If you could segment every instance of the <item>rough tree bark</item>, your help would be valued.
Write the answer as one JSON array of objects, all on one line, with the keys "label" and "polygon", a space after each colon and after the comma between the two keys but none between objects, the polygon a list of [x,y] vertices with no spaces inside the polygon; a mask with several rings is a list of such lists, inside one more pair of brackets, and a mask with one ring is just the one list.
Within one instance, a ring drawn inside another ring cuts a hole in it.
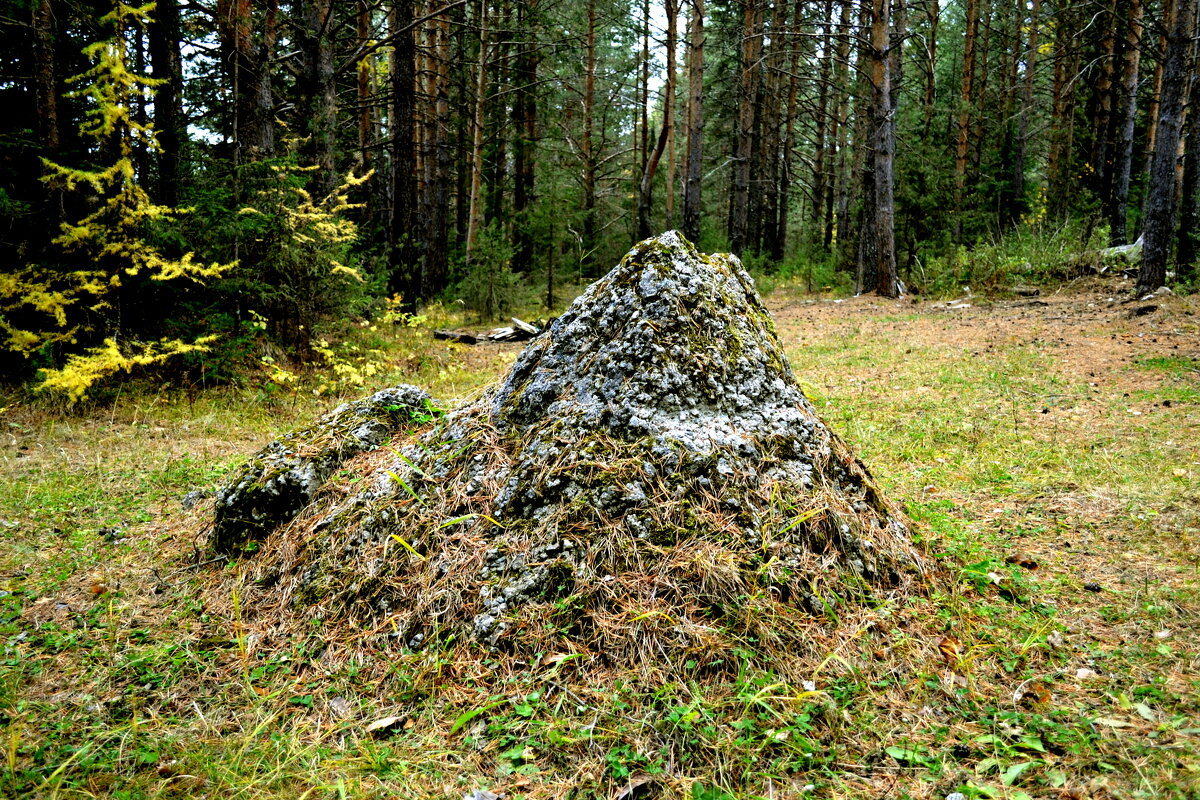
[{"label": "rough tree bark", "polygon": [[899,292],[896,270],[894,235],[894,164],[895,138],[892,76],[897,60],[894,48],[898,48],[899,42],[893,39],[891,22],[893,11],[892,0],[870,0],[863,10],[870,27],[870,41],[863,46],[870,86],[869,129],[870,152],[864,159],[864,194],[863,225],[860,234],[860,271],[858,287],[861,292],[874,292],[885,297],[897,297]]},{"label": "rough tree bark", "polygon": [[35,111],[38,125],[38,142],[48,154],[52,154],[58,150],[60,145],[58,107],[59,84],[56,75],[55,18],[51,0],[39,0],[32,7],[33,49],[35,71],[34,88]]},{"label": "rough tree bark", "polygon": [[418,273],[415,227],[417,199],[416,171],[416,125],[414,97],[415,65],[415,45],[412,32],[406,30],[413,20],[414,12],[412,0],[394,0],[389,11],[392,34],[395,39],[390,67],[390,78],[392,99],[389,124],[390,136],[392,202],[389,229],[389,242],[391,249],[392,274],[389,287],[392,292],[400,294],[410,308],[423,298]]},{"label": "rough tree bark", "polygon": [[839,101],[831,135],[835,142],[836,164],[834,175],[827,194],[824,248],[826,252],[831,252],[836,229],[839,241],[845,237],[848,217],[850,173],[846,154],[849,131],[850,109],[850,94],[851,0],[841,0],[836,69]]},{"label": "rough tree bark", "polygon": [[448,240],[450,207],[451,149],[449,140],[451,124],[449,97],[451,60],[450,47],[451,20],[449,11],[444,10],[431,20],[427,29],[427,41],[429,70],[425,143],[424,172],[420,202],[420,242],[421,290],[429,297],[445,289],[448,279]]},{"label": "rough tree bark", "polygon": [[783,258],[777,223],[781,206],[779,187],[782,150],[782,120],[786,110],[786,101],[783,97],[788,35],[786,28],[788,0],[776,0],[764,38],[770,38],[762,58],[764,74],[760,87],[757,107],[758,129],[755,167],[752,171],[758,190],[753,193],[750,214],[751,242],[755,250],[766,253],[770,259],[777,261]]},{"label": "rough tree bark", "polygon": [[[792,43],[788,79],[788,92],[783,123],[784,129],[780,169],[779,194],[780,202],[778,211],[776,248],[772,252],[772,259],[779,260],[783,258],[787,242],[793,166],[793,152],[795,148],[795,123],[798,112],[801,49],[797,41]],[[802,26],[805,7],[802,2],[795,2],[792,29],[793,33],[798,36]],[[814,187],[814,210],[816,206],[816,191]]]},{"label": "rough tree bark", "polygon": [[1126,244],[1129,238],[1127,230],[1128,204],[1133,157],[1134,136],[1137,114],[1137,97],[1143,29],[1143,0],[1128,0],[1128,6],[1118,104],[1118,128],[1114,150],[1112,204],[1109,218],[1110,228],[1110,246],[1120,246]]},{"label": "rough tree bark", "polygon": [[484,163],[483,155],[487,89],[488,61],[490,44],[488,27],[487,6],[488,0],[480,0],[477,23],[479,28],[479,49],[476,73],[473,121],[472,125],[473,133],[471,156],[471,170],[468,224],[465,246],[466,258],[469,262],[477,246],[479,231],[482,225],[483,213],[481,192]]},{"label": "rough tree bark", "polygon": [[1091,125],[1094,135],[1090,164],[1093,168],[1091,182],[1094,190],[1100,199],[1104,215],[1111,216],[1111,156],[1112,125],[1118,89],[1116,60],[1117,54],[1118,0],[1111,0],[1100,18],[1102,28],[1099,69],[1094,88],[1095,99]]},{"label": "rough tree bark", "polygon": [[1052,91],[1052,112],[1050,126],[1050,142],[1047,169],[1049,215],[1056,220],[1062,220],[1067,212],[1074,184],[1071,167],[1074,144],[1074,126],[1077,82],[1075,78],[1080,67],[1080,54],[1076,42],[1079,24],[1076,9],[1059,9],[1056,18],[1054,57],[1055,70]]},{"label": "rough tree bark", "polygon": [[180,53],[181,32],[178,0],[158,0],[148,32],[150,58],[155,79],[165,81],[157,87],[154,102],[154,122],[159,148],[156,185],[158,201],[164,205],[175,206],[179,204],[180,148],[186,136],[183,121],[182,92],[182,67]]},{"label": "rough tree bark", "polygon": [[962,217],[965,192],[966,168],[970,142],[970,130],[972,106],[975,101],[975,71],[976,53],[979,25],[979,0],[966,0],[966,22],[960,98],[960,107],[958,113],[954,176],[955,198],[955,220],[954,241],[959,242],[962,238]]},{"label": "rough tree bark", "polygon": [[676,56],[678,33],[677,26],[681,0],[664,0],[664,6],[667,17],[667,26],[665,47],[667,79],[664,89],[664,108],[669,110],[670,126],[667,142],[668,154],[667,169],[665,178],[666,188],[664,209],[665,213],[665,230],[672,230],[675,226],[675,205],[677,160],[676,153],[676,89],[678,74]]},{"label": "rough tree bark", "polygon": [[650,75],[650,0],[642,0],[642,18],[641,22],[642,46],[640,65],[639,105],[641,122],[639,126],[640,138],[638,142],[641,172],[644,176],[650,156],[650,138],[651,140],[649,87]]},{"label": "rough tree bark", "polygon": [[337,138],[337,92],[331,30],[333,8],[332,0],[297,0],[294,8],[297,17],[296,34],[300,63],[297,85],[302,123],[301,127],[307,135],[302,151],[308,163],[316,167],[312,174],[309,189],[315,200],[329,196],[337,184],[336,166]]},{"label": "rough tree bark", "polygon": [[813,231],[811,237],[814,241],[820,238],[822,208],[824,207],[827,181],[826,170],[827,133],[831,127],[829,118],[831,66],[833,62],[832,42],[833,26],[833,7],[832,0],[825,0],[823,10],[822,21],[823,33],[821,41],[821,57],[819,67],[817,111],[815,125],[813,165],[813,199],[810,216],[810,221]]},{"label": "rough tree bark", "polygon": [[1182,179],[1176,261],[1179,280],[1189,280],[1195,273],[1196,262],[1200,251],[1200,243],[1197,239],[1200,234],[1200,47],[1197,53],[1193,53],[1187,115],[1184,132],[1185,143],[1185,158]]},{"label": "rough tree bark", "polygon": [[1170,258],[1174,229],[1176,169],[1183,118],[1184,103],[1197,0],[1177,0],[1169,18],[1164,19],[1167,41],[1163,66],[1162,95],[1160,100],[1156,142],[1151,167],[1144,215],[1145,219],[1142,262],[1135,291],[1139,293],[1155,290],[1166,282],[1166,267]]},{"label": "rough tree bark", "polygon": [[583,209],[580,262],[582,274],[589,275],[594,261],[596,230],[596,191],[597,159],[595,149],[595,87],[597,64],[596,36],[597,22],[596,0],[587,0],[587,26],[585,46],[585,67],[583,101],[583,129],[580,142],[580,154],[582,163]]},{"label": "rough tree bark", "polygon": [[703,130],[703,88],[704,70],[703,59],[704,35],[704,0],[692,0],[689,24],[688,81],[689,86],[686,158],[686,175],[683,208],[683,220],[682,229],[686,238],[693,242],[699,241],[700,230]]},{"label": "rough tree bark", "polygon": [[762,13],[761,0],[742,0],[742,32],[739,87],[738,92],[739,108],[737,123],[732,185],[730,191],[730,208],[728,229],[731,253],[741,255],[746,246],[750,193],[750,182],[754,141],[756,104],[760,70],[759,62],[762,46]]},{"label": "rough tree bark", "polygon": [[261,160],[273,156],[275,149],[274,105],[270,63],[276,52],[278,0],[267,0],[260,15],[255,14],[250,0],[217,0],[217,25],[223,59],[233,92],[233,139],[236,163]]},{"label": "rough tree bark", "polygon": [[[374,159],[372,151],[374,136],[372,93],[372,57],[363,57],[358,63],[356,73],[356,81],[357,109],[356,114],[358,146],[358,169],[364,172],[372,168]],[[356,19],[356,46],[362,48],[367,47],[372,37],[371,8],[367,0],[358,0]]]},{"label": "rough tree bark", "polygon": [[530,212],[534,198],[535,170],[535,145],[537,133],[537,106],[535,90],[540,58],[534,45],[532,35],[529,29],[532,24],[530,4],[522,2],[517,5],[517,35],[519,39],[517,54],[515,99],[513,106],[514,140],[513,148],[514,166],[513,209],[514,214],[513,237],[513,269],[523,273],[529,270],[533,261],[533,239]]}]

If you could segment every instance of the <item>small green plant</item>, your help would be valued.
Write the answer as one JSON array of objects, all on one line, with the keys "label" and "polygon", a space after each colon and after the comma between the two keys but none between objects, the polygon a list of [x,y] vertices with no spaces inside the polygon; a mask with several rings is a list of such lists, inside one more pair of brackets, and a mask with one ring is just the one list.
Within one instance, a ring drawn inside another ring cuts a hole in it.
[{"label": "small green plant", "polygon": [[460,267],[461,276],[456,292],[468,308],[476,312],[484,319],[492,319],[511,310],[516,301],[519,278],[511,269],[512,249],[503,229],[497,222],[480,231],[477,245],[469,260]]}]

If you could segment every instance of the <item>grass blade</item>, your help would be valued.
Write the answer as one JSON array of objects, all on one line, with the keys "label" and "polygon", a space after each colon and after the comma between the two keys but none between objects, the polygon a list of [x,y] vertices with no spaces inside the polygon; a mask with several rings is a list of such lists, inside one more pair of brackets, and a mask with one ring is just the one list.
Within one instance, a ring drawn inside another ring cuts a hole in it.
[{"label": "grass blade", "polygon": [[505,699],[501,699],[483,706],[463,713],[456,719],[450,731],[450,735],[455,734],[478,716],[490,710],[507,702]]}]

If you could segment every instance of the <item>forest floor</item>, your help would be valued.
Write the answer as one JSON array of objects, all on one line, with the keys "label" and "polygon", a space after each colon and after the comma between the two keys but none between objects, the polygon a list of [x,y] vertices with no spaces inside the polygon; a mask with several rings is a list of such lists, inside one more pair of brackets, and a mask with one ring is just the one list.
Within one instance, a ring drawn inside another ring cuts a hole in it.
[{"label": "forest floor", "polygon": [[[208,570],[197,514],[180,506],[188,490],[209,486],[273,435],[309,421],[334,399],[250,388],[192,393],[141,389],[100,406],[67,412],[15,395],[0,398],[0,722],[4,725],[0,796],[208,797],[459,797],[484,788],[513,797],[836,797],[1133,798],[1200,797],[1200,299],[1171,297],[1123,304],[1129,285],[1091,279],[1042,289],[1039,297],[924,301],[813,297],[784,285],[767,299],[794,370],[827,421],[857,450],[892,498],[906,505],[931,555],[944,564],[956,588],[931,599],[945,634],[937,646],[944,659],[890,686],[855,684],[853,670],[817,692],[838,708],[836,732],[816,732],[797,690],[750,685],[744,702],[706,701],[702,684],[679,688],[659,719],[632,698],[610,698],[606,721],[581,733],[554,728],[546,694],[522,694],[480,734],[472,721],[483,709],[437,676],[452,668],[433,653],[396,660],[414,669],[412,700],[354,685],[354,674],[306,675],[287,662],[245,663],[237,619],[209,620],[199,588]],[[520,346],[449,346],[406,328],[382,344],[393,371],[379,380],[414,382],[439,397],[464,397],[495,379],[512,362]],[[671,725],[711,757],[686,764],[638,748],[638,726]],[[553,755],[585,740],[587,757],[566,774]],[[227,635],[194,638],[217,623]]]}]

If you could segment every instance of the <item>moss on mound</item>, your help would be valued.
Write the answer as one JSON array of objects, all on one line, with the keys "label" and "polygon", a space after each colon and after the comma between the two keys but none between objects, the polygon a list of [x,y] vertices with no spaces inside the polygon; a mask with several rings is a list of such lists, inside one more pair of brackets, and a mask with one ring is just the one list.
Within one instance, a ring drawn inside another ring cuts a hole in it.
[{"label": "moss on mound", "polygon": [[[388,447],[375,438],[344,464],[344,438],[326,436],[329,419],[289,440],[331,442],[305,456],[319,471],[292,464],[293,471],[329,479],[334,461],[342,470],[305,498],[304,508],[264,536],[261,523],[241,535],[219,516],[215,545],[262,538],[261,548],[244,567],[243,611],[257,630],[253,646],[273,649],[317,621],[355,631],[354,647],[424,647],[435,641],[474,641],[486,651],[532,654],[564,647],[594,655],[601,663],[655,672],[749,639],[792,654],[809,649],[813,629],[850,607],[868,607],[914,589],[925,570],[903,517],[880,495],[864,466],[819,418],[789,369],[771,320],[736,257],[702,255],[674,232],[641,243],[524,351],[503,383],[474,404],[448,412],[406,436],[397,424]],[[226,504],[246,480],[241,475],[218,499]],[[397,392],[421,406],[419,391],[406,386]]]}]

